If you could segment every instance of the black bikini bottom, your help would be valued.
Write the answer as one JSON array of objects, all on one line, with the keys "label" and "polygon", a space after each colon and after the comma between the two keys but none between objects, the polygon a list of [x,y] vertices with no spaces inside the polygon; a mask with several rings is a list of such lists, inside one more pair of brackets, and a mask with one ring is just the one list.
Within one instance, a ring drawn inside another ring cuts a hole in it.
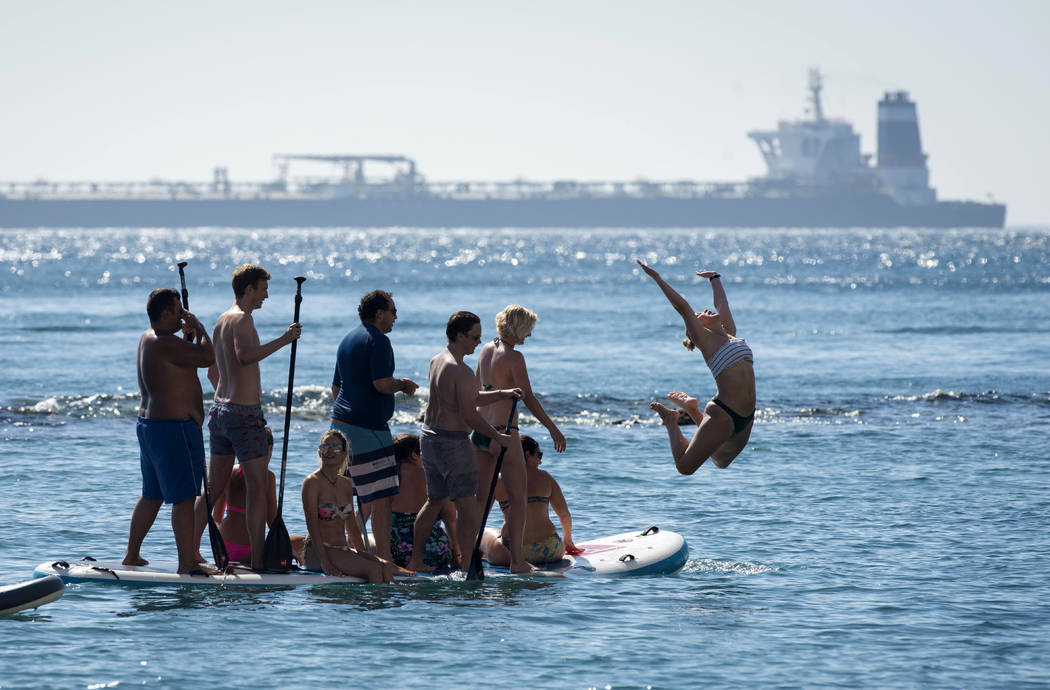
[{"label": "black bikini bottom", "polygon": [[713,397],[712,402],[714,403],[728,414],[732,420],[734,425],[734,434],[738,433],[754,420],[754,410],[749,416],[745,417],[739,414],[730,408],[717,397]]}]

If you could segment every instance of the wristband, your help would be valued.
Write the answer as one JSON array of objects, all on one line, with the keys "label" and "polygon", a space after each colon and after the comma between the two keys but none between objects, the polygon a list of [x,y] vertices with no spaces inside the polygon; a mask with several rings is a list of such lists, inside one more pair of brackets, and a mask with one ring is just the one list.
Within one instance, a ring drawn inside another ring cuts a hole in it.
[{"label": "wristband", "polygon": [[709,280],[712,280],[717,279],[721,277],[719,273],[716,273],[712,276],[710,276]]}]

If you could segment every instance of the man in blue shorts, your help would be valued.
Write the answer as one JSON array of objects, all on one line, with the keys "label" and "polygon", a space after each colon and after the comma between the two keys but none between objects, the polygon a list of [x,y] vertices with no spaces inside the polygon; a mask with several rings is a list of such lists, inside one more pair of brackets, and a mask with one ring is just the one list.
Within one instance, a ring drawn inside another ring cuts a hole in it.
[{"label": "man in blue shorts", "polygon": [[[141,544],[152,525],[163,502],[172,504],[172,523],[178,554],[178,573],[207,573],[195,563],[194,520],[194,502],[201,489],[204,465],[204,447],[201,427],[204,419],[202,391],[197,369],[209,367],[214,361],[214,352],[206,331],[194,315],[184,309],[175,289],[165,288],[152,291],[146,303],[151,327],[140,336],[137,353],[137,369],[141,400],[136,429],[140,448],[140,464],[142,475],[142,493],[133,512],[124,564],[141,566],[148,563],[140,554]],[[179,330],[192,335],[196,342],[175,335]]]},{"label": "man in blue shorts", "polygon": [[390,560],[391,500],[399,491],[398,469],[394,454],[394,446],[388,422],[393,416],[396,391],[412,396],[419,386],[409,378],[394,378],[395,361],[391,343],[386,334],[390,333],[397,318],[397,311],[391,293],[374,289],[362,297],[358,309],[361,324],[349,332],[339,344],[332,388],[333,399],[332,428],[340,430],[350,442],[351,457],[348,471],[362,506],[370,506],[378,557]]}]

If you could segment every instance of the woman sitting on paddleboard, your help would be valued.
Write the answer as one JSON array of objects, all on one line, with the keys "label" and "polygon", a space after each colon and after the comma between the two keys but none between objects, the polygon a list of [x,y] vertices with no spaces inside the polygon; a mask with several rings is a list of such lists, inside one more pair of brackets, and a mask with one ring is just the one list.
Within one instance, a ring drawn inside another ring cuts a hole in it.
[{"label": "woman sitting on paddleboard", "polygon": [[695,312],[685,299],[665,282],[657,271],[638,260],[638,264],[658,285],[685,323],[687,339],[682,342],[689,349],[699,348],[715,380],[717,393],[701,413],[697,400],[681,392],[669,393],[668,398],[687,412],[699,428],[689,442],[679,430],[677,412],[655,401],[649,406],[658,413],[669,434],[671,451],[678,471],[683,474],[692,474],[710,457],[717,467],[726,468],[747,444],[753,425],[756,397],[752,351],[742,338],[736,338],[736,328],[719,275],[711,270],[695,272],[699,277],[710,279],[716,311]]},{"label": "woman sitting on paddleboard", "polygon": [[[250,549],[248,545],[248,533],[245,517],[246,483],[239,463],[233,469],[229,482],[223,492],[214,498],[213,511],[213,519],[218,525],[230,561],[250,564]],[[266,524],[271,524],[277,515],[276,477],[272,471],[267,471],[267,513]],[[304,536],[289,534],[294,556],[301,564],[303,561],[303,550]],[[264,428],[268,441],[267,462],[272,455],[274,442],[272,432],[268,426]],[[199,562],[204,562],[204,558],[198,557]]]},{"label": "woman sitting on paddleboard", "polygon": [[[304,550],[307,569],[333,575],[346,575],[364,578],[370,583],[393,582],[393,574],[413,574],[406,570],[366,552],[362,535],[353,508],[354,489],[351,480],[344,475],[348,461],[348,442],[339,430],[327,430],[322,434],[318,448],[320,467],[306,478],[302,485],[302,501],[308,532]],[[347,543],[348,531],[356,549]]]},{"label": "woman sitting on paddleboard", "polygon": [[[572,539],[572,520],[565,498],[556,480],[547,472],[539,469],[543,454],[537,442],[529,436],[523,435],[521,441],[526,468],[527,503],[523,551],[525,559],[535,565],[561,561],[565,553],[580,554]],[[505,520],[502,533],[498,536],[491,531],[483,535],[482,551],[486,559],[493,565],[509,565],[510,553],[508,546],[508,516],[510,504],[502,478],[498,481],[495,496],[503,512]],[[558,517],[564,534],[564,541],[549,518],[549,508],[553,509]]]}]

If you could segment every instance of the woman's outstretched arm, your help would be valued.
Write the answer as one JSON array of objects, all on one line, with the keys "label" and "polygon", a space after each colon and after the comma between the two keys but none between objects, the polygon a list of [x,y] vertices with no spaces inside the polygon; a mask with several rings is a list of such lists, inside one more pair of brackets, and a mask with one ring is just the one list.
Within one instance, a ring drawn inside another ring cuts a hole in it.
[{"label": "woman's outstretched arm", "polygon": [[713,296],[713,302],[715,309],[718,313],[725,332],[731,336],[736,336],[736,326],[730,310],[722,282],[719,275],[716,271],[706,270],[704,271],[697,271],[696,275],[709,280],[712,288]]},{"label": "woman's outstretched arm", "polygon": [[653,278],[675,310],[684,318],[688,324],[693,318],[695,313],[687,301],[663,279],[657,271],[644,263],[640,260],[636,260],[637,263],[647,275]]}]

